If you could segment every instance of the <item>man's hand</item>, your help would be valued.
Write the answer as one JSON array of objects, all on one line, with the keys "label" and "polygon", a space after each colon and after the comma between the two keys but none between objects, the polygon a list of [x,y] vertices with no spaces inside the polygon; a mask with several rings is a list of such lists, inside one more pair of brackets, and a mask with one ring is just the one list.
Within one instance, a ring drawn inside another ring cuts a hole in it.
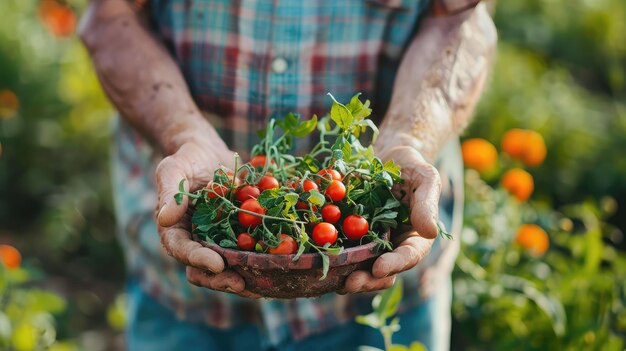
[{"label": "man's hand", "polygon": [[248,297],[258,297],[245,289],[245,281],[236,273],[225,269],[225,263],[219,254],[193,240],[190,233],[191,228],[190,215],[188,209],[189,199],[185,196],[180,206],[175,202],[174,196],[179,190],[178,186],[181,180],[184,180],[185,191],[194,191],[206,186],[211,179],[215,169],[222,165],[227,166],[234,161],[234,153],[209,142],[189,142],[184,144],[173,154],[163,159],[158,166],[156,172],[156,180],[158,195],[157,222],[162,245],[171,256],[187,266],[187,278],[190,283],[210,289],[234,293]]},{"label": "man's hand", "polygon": [[428,163],[416,149],[408,146],[398,146],[389,148],[383,148],[378,153],[383,161],[393,158],[396,164],[400,165],[404,183],[396,190],[405,192],[410,209],[411,229],[391,237],[395,249],[391,252],[383,254],[375,261],[371,272],[363,271],[357,271],[348,276],[342,293],[353,293],[385,289],[393,285],[397,273],[410,269],[420,262],[430,250],[434,239],[438,233],[438,205],[441,187],[439,174],[435,167]]}]

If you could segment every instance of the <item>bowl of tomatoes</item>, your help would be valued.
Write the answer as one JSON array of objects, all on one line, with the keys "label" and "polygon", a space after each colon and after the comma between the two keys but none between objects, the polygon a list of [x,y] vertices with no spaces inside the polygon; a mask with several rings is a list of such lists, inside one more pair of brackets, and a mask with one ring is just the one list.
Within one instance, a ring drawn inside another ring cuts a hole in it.
[{"label": "bowl of tomatoes", "polygon": [[[391,160],[384,162],[374,155],[371,146],[365,147],[358,136],[369,128],[375,138],[378,129],[367,118],[371,112],[368,102],[362,103],[357,95],[346,105],[333,100],[330,114],[318,121],[316,116],[304,121],[294,114],[290,114],[279,120],[270,120],[260,142],[251,150],[252,159],[242,164],[236,154],[232,167],[219,167],[206,187],[193,193],[185,192],[183,181],[175,198],[179,204],[184,196],[190,197],[193,212],[191,219],[194,239],[217,252],[223,257],[229,268],[239,273],[245,280],[247,289],[264,297],[279,298],[312,297],[339,290],[344,286],[347,276],[356,270],[369,269],[376,257],[392,247],[389,240],[390,230],[407,219],[407,208],[395,196],[392,187],[401,181],[400,168]],[[315,131],[319,132],[319,142],[306,155],[296,156],[289,153],[295,139],[309,136]]]}]

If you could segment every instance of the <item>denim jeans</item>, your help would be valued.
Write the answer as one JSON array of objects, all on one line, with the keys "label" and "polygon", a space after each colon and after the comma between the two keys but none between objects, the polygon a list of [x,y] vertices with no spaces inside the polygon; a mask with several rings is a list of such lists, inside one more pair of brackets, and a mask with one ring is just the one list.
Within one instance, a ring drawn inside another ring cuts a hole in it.
[{"label": "denim jeans", "polygon": [[[378,331],[366,326],[351,322],[319,334],[312,335],[302,340],[294,340],[278,345],[272,345],[255,324],[237,326],[230,329],[220,329],[212,328],[200,323],[194,323],[178,320],[173,312],[162,306],[140,288],[136,281],[130,281],[128,285],[129,311],[126,330],[128,351],[176,351],[215,350],[252,351],[256,350],[271,351],[357,350],[359,346],[365,345],[383,348],[383,340]],[[451,287],[449,279],[436,296],[431,297],[418,306],[399,314],[401,330],[394,334],[393,343],[408,345],[414,341],[420,341],[431,351],[444,351],[449,349],[450,328],[450,313]]]}]

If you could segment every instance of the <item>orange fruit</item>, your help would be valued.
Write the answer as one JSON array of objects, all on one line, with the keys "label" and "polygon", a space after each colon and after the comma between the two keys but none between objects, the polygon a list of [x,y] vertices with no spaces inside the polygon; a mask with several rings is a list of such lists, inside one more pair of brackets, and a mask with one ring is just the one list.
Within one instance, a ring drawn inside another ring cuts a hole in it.
[{"label": "orange fruit", "polygon": [[65,37],[70,35],[74,32],[76,25],[76,16],[70,8],[61,4],[55,0],[45,0],[40,3],[39,10],[39,15],[41,20],[52,34],[58,37]]},{"label": "orange fruit", "polygon": [[504,134],[502,141],[502,150],[513,158],[520,160],[525,164],[529,166],[539,166],[544,160],[547,153],[547,149],[543,137],[536,131],[519,129],[515,128],[508,131]]},{"label": "orange fruit", "polygon": [[469,139],[463,142],[462,147],[462,154],[464,162],[467,167],[472,168],[482,173],[490,170],[494,168],[497,162],[498,156],[496,148],[487,140],[479,138],[472,138],[474,139]]},{"label": "orange fruit", "polygon": [[547,154],[547,149],[542,135],[534,131],[527,131],[527,142],[525,151],[522,157],[522,161],[529,166],[537,166],[541,164],[545,159]]},{"label": "orange fruit", "polygon": [[533,254],[537,256],[543,255],[549,247],[549,238],[546,232],[542,228],[537,225],[533,224],[523,224],[517,231],[515,240],[517,244],[528,250]]},{"label": "orange fruit", "polygon": [[533,177],[529,173],[524,170],[517,168],[513,168],[505,173],[502,177],[501,181],[502,185],[507,191],[513,195],[520,201],[525,201],[529,198],[532,193],[534,189],[534,184]]},{"label": "orange fruit", "polygon": [[524,152],[524,148],[525,140],[527,134],[525,130],[515,128],[511,129],[505,133],[502,139],[502,150],[509,155],[514,158],[520,158]]},{"label": "orange fruit", "polygon": [[0,261],[2,261],[6,267],[10,269],[14,269],[19,267],[21,263],[21,255],[19,251],[13,246],[4,244],[5,245],[0,245]]}]

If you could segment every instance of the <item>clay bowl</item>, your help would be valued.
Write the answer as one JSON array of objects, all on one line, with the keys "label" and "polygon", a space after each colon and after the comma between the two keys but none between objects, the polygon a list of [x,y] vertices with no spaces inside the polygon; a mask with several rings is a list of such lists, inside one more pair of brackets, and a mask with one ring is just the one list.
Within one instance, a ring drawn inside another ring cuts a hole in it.
[{"label": "clay bowl", "polygon": [[[357,270],[370,270],[375,259],[383,253],[374,251],[376,243],[372,242],[364,245],[348,248],[338,255],[329,255],[329,270],[325,279],[321,280],[322,272],[322,259],[318,253],[303,253],[297,261],[292,260],[295,255],[278,255],[234,250],[221,247],[217,245],[198,240],[203,245],[210,248],[220,254],[224,259],[228,267],[242,276],[245,281],[247,289],[265,297],[287,299],[302,297],[314,297],[336,291],[342,288],[348,275]],[[388,238],[389,232],[384,236]]]}]

